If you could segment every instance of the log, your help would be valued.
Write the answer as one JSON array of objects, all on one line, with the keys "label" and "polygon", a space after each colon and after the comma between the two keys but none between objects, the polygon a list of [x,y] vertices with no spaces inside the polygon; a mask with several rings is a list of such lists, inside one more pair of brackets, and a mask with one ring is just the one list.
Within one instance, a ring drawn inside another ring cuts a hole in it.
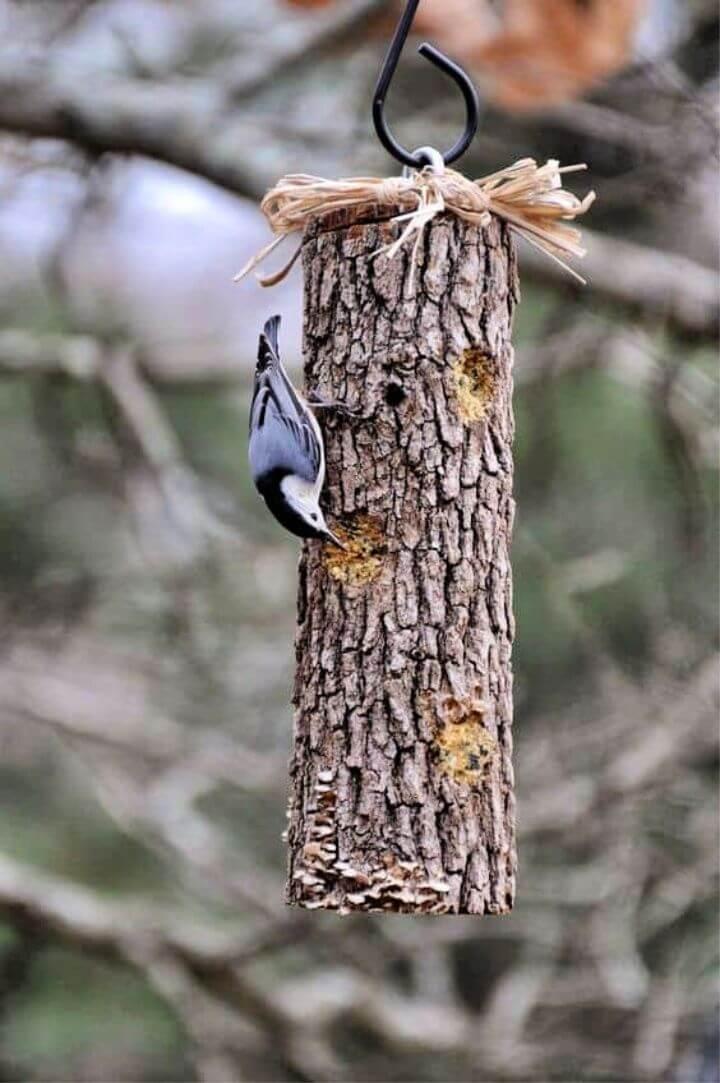
[{"label": "log", "polygon": [[323,412],[328,467],[326,497],[328,518],[348,548],[305,542],[300,563],[296,657],[294,747],[290,766],[288,903],[312,909],[457,914],[506,913],[514,903],[516,863],[512,747],[512,609],[509,549],[514,511],[511,318],[517,297],[516,263],[510,232],[495,219],[484,230],[444,214],[427,226],[413,270],[412,242],[394,258],[372,255],[400,233],[387,208],[363,215],[344,211],[309,225],[302,244],[305,288],[305,375],[308,392],[346,403],[361,419]]}]

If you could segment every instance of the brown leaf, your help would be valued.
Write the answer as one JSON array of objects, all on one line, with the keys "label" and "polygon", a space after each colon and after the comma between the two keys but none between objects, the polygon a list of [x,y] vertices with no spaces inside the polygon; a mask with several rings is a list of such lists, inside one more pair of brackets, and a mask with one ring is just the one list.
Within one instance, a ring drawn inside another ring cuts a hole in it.
[{"label": "brown leaf", "polygon": [[425,0],[418,13],[415,27],[470,68],[492,98],[507,109],[527,110],[575,98],[622,67],[630,58],[636,28],[648,0],[584,0],[506,0],[501,21],[486,0]]}]

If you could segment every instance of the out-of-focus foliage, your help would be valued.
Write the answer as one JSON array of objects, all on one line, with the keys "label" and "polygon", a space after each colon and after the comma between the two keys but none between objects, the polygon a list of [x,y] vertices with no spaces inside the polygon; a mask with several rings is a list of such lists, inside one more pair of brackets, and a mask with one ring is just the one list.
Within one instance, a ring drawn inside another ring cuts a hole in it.
[{"label": "out-of-focus foliage", "polygon": [[[490,103],[464,170],[478,176],[526,154],[588,160],[599,199],[591,229],[624,242],[621,259],[684,260],[676,297],[607,264],[603,281],[622,278],[622,291],[560,282],[527,261],[517,324],[516,749],[520,842],[519,907],[510,919],[345,918],[283,910],[285,765],[290,745],[296,546],[264,513],[247,479],[246,428],[253,352],[262,318],[281,309],[296,367],[300,357],[300,276],[269,294],[229,280],[266,237],[255,201],[283,170],[344,174],[391,169],[373,138],[367,113],[376,69],[396,8],[356,0],[320,5],[218,0],[202,4],[99,0],[87,3],[0,3],[0,97],[22,50],[77,86],[81,99],[122,123],[138,94],[184,109],[183,146],[208,145],[223,135],[202,122],[223,95],[234,123],[224,153],[246,165],[244,190],[232,193],[158,161],[105,154],[81,124],[60,139],[23,139],[33,102],[16,101],[17,124],[0,147],[0,1077],[11,1080],[574,1080],[717,1080],[717,328],[700,293],[713,272],[716,162],[717,14],[712,4],[464,3],[451,20],[440,2],[420,5],[426,33],[448,48],[487,42],[471,61],[480,82],[505,106],[526,77],[498,49],[522,17],[533,57],[570,56],[577,78],[562,84],[562,104],[520,116]],[[453,92],[408,50],[392,94],[393,121],[408,144],[447,143],[459,120]],[[600,68],[586,54],[600,45],[581,25],[625,19],[621,44]],[[578,45],[559,32],[573,20]]]},{"label": "out-of-focus foliage", "polygon": [[573,0],[507,0],[500,13],[490,2],[481,4],[474,0],[453,0],[450,11],[445,0],[437,0],[424,8],[424,32],[446,38],[448,47],[476,70],[498,103],[509,109],[534,109],[573,98],[624,66],[631,57],[641,21],[647,6],[646,0],[617,0],[613,4],[577,3]]}]

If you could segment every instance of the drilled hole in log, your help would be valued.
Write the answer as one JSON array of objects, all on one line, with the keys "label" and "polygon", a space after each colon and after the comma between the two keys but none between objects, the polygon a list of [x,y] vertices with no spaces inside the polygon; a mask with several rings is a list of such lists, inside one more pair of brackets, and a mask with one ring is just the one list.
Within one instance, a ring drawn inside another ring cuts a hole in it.
[{"label": "drilled hole in log", "polygon": [[497,363],[490,355],[477,348],[468,348],[453,367],[459,413],[464,422],[475,422],[485,419],[495,394],[497,379]]},{"label": "drilled hole in log", "polygon": [[442,771],[456,781],[475,787],[482,781],[487,769],[497,753],[497,742],[484,726],[486,706],[480,699],[459,700],[454,697],[446,697],[440,705],[438,730],[435,737],[439,764]]},{"label": "drilled hole in log", "polygon": [[334,531],[346,548],[344,550],[330,544],[325,547],[324,558],[326,569],[333,578],[348,585],[366,585],[377,579],[381,572],[386,551],[386,542],[380,521],[373,516],[362,514],[349,521],[337,526]]},{"label": "drilled hole in log", "polygon": [[387,385],[385,392],[385,400],[388,406],[393,407],[397,407],[403,402],[406,396],[406,393],[401,385],[392,382]]}]

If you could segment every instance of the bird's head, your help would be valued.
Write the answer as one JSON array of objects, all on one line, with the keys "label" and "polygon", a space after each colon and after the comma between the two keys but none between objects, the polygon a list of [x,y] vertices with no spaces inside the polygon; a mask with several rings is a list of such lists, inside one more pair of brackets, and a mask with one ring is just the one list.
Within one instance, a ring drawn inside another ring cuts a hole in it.
[{"label": "bird's head", "polygon": [[288,526],[292,531],[302,537],[326,540],[343,549],[347,548],[331,530],[319,505],[315,488],[295,477],[287,477],[281,485],[288,510],[295,520],[294,526]]}]

